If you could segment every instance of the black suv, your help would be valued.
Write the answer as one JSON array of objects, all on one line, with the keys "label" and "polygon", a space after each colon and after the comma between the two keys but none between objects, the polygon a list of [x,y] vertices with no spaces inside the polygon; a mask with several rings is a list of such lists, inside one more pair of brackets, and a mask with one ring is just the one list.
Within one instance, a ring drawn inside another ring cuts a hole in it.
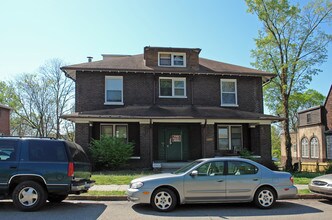
[{"label": "black suv", "polygon": [[25,211],[33,211],[39,209],[45,204],[47,199],[50,202],[60,202],[66,198],[69,194],[79,194],[87,191],[90,187],[94,185],[94,181],[90,180],[91,174],[91,166],[87,156],[82,147],[77,144],[68,141],[49,138],[11,137],[6,137],[0,136],[0,199],[12,198],[15,205],[18,209]]}]

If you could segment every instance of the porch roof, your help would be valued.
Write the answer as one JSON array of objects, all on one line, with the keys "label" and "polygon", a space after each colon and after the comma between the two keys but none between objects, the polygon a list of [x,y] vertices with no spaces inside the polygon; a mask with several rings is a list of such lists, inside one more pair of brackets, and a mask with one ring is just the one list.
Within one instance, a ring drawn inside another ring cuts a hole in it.
[{"label": "porch roof", "polygon": [[152,106],[124,106],[113,108],[100,110],[90,111],[76,112],[72,114],[64,115],[61,117],[63,118],[74,121],[81,119],[85,119],[93,121],[93,119],[216,119],[239,120],[251,120],[280,121],[284,119],[271,115],[266,115],[266,114],[243,111],[238,110],[230,108],[215,107],[197,106],[162,106],[154,105]]}]

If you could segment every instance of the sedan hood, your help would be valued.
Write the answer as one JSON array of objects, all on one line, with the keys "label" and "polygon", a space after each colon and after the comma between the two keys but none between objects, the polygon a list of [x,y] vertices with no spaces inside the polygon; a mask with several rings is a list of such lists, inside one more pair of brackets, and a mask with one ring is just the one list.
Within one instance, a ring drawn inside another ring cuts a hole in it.
[{"label": "sedan hood", "polygon": [[170,173],[165,173],[161,174],[158,174],[146,176],[135,179],[131,181],[131,183],[136,182],[142,182],[152,180],[167,178],[175,177],[178,176],[178,175]]},{"label": "sedan hood", "polygon": [[332,183],[332,174],[328,174],[326,175],[320,176],[313,179],[313,180],[317,180],[322,181],[329,183]]}]

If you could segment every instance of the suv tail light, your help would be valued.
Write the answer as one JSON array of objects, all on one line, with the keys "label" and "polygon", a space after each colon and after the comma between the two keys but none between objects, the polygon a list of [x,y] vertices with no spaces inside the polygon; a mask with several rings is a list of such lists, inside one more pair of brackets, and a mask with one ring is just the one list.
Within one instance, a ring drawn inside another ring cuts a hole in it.
[{"label": "suv tail light", "polygon": [[69,162],[68,167],[68,176],[71,177],[69,176],[73,177],[74,175],[74,163],[73,162]]},{"label": "suv tail light", "polygon": [[290,180],[292,184],[293,186],[294,184],[294,180],[292,175],[290,178]]}]

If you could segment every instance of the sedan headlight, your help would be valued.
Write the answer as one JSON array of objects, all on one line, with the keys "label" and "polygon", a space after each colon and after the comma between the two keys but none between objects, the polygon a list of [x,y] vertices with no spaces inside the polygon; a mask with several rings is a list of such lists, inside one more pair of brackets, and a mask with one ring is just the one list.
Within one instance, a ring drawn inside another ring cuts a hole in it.
[{"label": "sedan headlight", "polygon": [[137,189],[142,187],[143,186],[143,182],[135,182],[131,184],[131,188],[133,189]]}]

